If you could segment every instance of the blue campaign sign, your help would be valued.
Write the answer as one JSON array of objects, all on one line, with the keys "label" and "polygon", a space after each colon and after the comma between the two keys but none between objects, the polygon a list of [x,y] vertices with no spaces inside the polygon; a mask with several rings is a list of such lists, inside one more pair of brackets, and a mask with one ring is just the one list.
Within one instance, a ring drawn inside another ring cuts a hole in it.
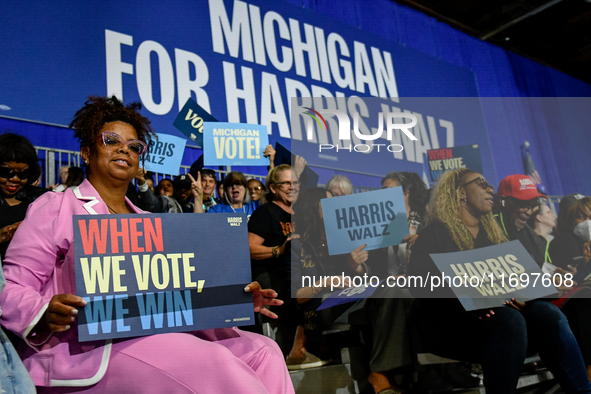
[{"label": "blue campaign sign", "polygon": [[203,140],[204,144],[204,166],[227,165],[268,166],[270,161],[263,156],[263,151],[269,143],[269,140],[266,126],[247,124],[216,122],[206,122],[204,128]]},{"label": "blue campaign sign", "polygon": [[156,141],[152,141],[149,151],[145,158],[144,167],[147,171],[151,171],[155,173],[174,175],[179,175],[179,171],[186,144],[186,140],[175,136],[164,134],[158,134]]},{"label": "blue campaign sign", "polygon": [[428,157],[430,178],[431,182],[437,182],[442,173],[446,171],[462,168],[468,168],[479,173],[482,173],[482,168],[480,148],[478,144],[473,145],[457,146],[457,147],[428,150],[427,153]]},{"label": "blue campaign sign", "polygon": [[171,332],[179,332],[254,324],[252,295],[244,292],[244,288],[251,280],[250,264],[246,216],[242,214],[194,215],[171,215],[165,214],[137,215],[74,215],[74,229],[76,293],[89,303],[78,314],[78,333],[80,341],[132,337]]},{"label": "blue campaign sign", "polygon": [[353,302],[362,299],[371,297],[377,288],[381,284],[375,284],[375,285],[351,287],[336,291],[326,298],[320,306],[315,310],[321,310],[338,305]]},{"label": "blue campaign sign", "polygon": [[[443,277],[448,277],[443,281],[451,283],[451,288],[456,296],[467,311],[497,307],[514,298],[522,302],[556,294],[558,290],[553,286],[555,279],[548,274],[544,274],[520,241],[516,240],[497,245],[465,251],[430,255]],[[438,274],[432,272],[431,276]]]},{"label": "blue campaign sign", "polygon": [[191,98],[189,98],[175,119],[173,126],[183,133],[187,137],[197,144],[196,145],[203,148],[203,134],[204,122],[218,122],[215,118],[199,105]]},{"label": "blue campaign sign", "polygon": [[363,244],[367,244],[366,250],[371,250],[399,244],[403,238],[409,234],[409,230],[403,194],[402,187],[397,187],[325,199],[321,200],[321,204],[329,254],[334,255],[349,253]]}]

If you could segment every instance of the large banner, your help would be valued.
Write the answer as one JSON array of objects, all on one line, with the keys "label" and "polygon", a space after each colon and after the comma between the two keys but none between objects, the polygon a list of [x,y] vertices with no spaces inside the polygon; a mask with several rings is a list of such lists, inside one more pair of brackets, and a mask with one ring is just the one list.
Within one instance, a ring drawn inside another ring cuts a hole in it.
[{"label": "large banner", "polygon": [[78,315],[78,333],[80,341],[141,336],[171,332],[179,332],[254,324],[252,295],[244,292],[244,287],[251,279],[246,215],[240,214],[190,215],[154,214],[150,215],[74,215],[74,229],[76,293],[88,302]]},{"label": "large banner", "polygon": [[[496,184],[489,148],[478,99],[467,105],[448,105],[446,109],[436,110],[412,97],[478,97],[476,85],[471,71],[394,42],[384,39],[283,1],[185,0],[133,3],[99,2],[91,4],[58,0],[50,4],[14,2],[3,2],[0,22],[3,27],[0,48],[0,104],[11,109],[0,111],[1,115],[66,125],[90,95],[116,95],[126,102],[140,101],[157,132],[186,137],[172,125],[189,97],[220,122],[257,124],[267,126],[271,145],[278,141],[296,154],[305,156],[311,166],[335,168],[382,175],[393,169],[422,173],[427,171],[426,150],[456,146],[457,142],[481,145],[485,177]],[[353,161],[326,152],[318,153],[318,143],[342,146],[333,132],[337,129],[334,118],[326,117],[327,130],[315,125],[313,138],[306,138],[302,126],[307,117],[305,107],[317,110],[338,109],[351,115],[354,109],[360,111],[362,122],[370,128],[377,127],[377,116],[365,113],[352,96],[380,98],[387,111],[413,113],[419,121],[412,131],[420,139],[403,142],[405,152],[392,155],[377,168],[372,154],[358,154]],[[305,97],[297,104],[303,109],[293,126],[290,117],[292,97]],[[68,133],[63,136],[48,136],[44,146],[72,136]],[[340,103],[340,97],[350,98]]]}]

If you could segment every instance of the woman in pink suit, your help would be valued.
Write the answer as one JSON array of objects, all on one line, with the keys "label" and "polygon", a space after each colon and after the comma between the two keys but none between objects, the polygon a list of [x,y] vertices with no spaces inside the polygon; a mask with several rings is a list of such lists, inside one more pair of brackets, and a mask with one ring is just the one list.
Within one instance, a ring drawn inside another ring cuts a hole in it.
[{"label": "woman in pink suit", "polygon": [[[275,343],[268,338],[235,329],[217,329],[186,333],[162,334],[125,340],[78,342],[76,319],[86,302],[75,294],[73,232],[72,215],[142,213],[125,196],[128,185],[137,172],[140,159],[147,151],[147,142],[153,134],[149,121],[139,114],[140,104],[124,105],[115,96],[108,98],[92,97],[76,115],[71,125],[81,143],[81,155],[86,166],[87,178],[81,185],[64,193],[47,193],[30,206],[25,219],[16,233],[8,250],[4,264],[7,285],[0,298],[2,309],[1,324],[23,338],[19,351],[24,363],[40,393],[223,393],[294,393],[281,352]],[[273,290],[261,290],[257,282],[253,282],[244,290],[253,292],[255,311],[274,317],[263,305],[282,305]],[[194,181],[193,188],[201,187]]]}]

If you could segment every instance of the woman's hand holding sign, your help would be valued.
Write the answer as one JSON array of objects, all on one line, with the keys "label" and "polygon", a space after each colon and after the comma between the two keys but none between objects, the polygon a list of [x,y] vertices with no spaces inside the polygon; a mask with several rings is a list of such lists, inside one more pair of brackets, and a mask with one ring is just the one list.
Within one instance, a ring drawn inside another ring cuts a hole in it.
[{"label": "woman's hand holding sign", "polygon": [[270,289],[262,289],[260,285],[256,280],[245,287],[245,292],[251,292],[253,295],[253,299],[254,311],[274,319],[279,317],[264,306],[266,305],[273,306],[279,306],[285,303],[281,300],[277,299],[276,300],[277,294],[274,290]]},{"label": "woman's hand holding sign", "polygon": [[74,307],[83,307],[88,303],[80,297],[70,294],[59,294],[54,296],[53,296],[43,317],[38,324],[38,328],[44,331],[48,329],[52,332],[62,332],[67,330],[70,328],[70,324],[74,321],[79,311]]},{"label": "woman's hand holding sign", "polygon": [[267,145],[263,153],[263,156],[267,158],[269,158],[270,164],[269,163],[270,168],[274,168],[274,160],[276,153],[275,149],[271,146],[273,145]]},{"label": "woman's hand holding sign", "polygon": [[349,267],[358,273],[362,274],[366,268],[365,262],[367,261],[369,256],[369,252],[362,249],[367,248],[367,244],[363,244],[358,247],[351,252],[349,256],[348,261]]}]

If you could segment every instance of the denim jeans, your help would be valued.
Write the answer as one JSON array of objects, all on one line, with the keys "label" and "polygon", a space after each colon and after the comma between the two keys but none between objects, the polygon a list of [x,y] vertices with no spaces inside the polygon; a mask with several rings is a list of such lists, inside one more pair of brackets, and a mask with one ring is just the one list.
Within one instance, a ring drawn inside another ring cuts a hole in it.
[{"label": "denim jeans", "polygon": [[13,394],[21,394],[36,393],[35,387],[19,356],[8,338],[0,327],[0,341],[1,345],[0,354],[0,393]]},{"label": "denim jeans", "polygon": [[566,318],[556,306],[544,300],[535,300],[528,303],[525,309],[521,312],[509,307],[494,308],[495,315],[480,320],[471,313],[463,312],[452,312],[448,314],[422,314],[419,325],[419,329],[424,350],[442,356],[464,361],[481,363],[483,367],[485,387],[487,394],[504,394],[515,393],[525,356],[539,353],[540,357],[554,375],[566,393],[591,393],[591,386],[579,347]]}]

